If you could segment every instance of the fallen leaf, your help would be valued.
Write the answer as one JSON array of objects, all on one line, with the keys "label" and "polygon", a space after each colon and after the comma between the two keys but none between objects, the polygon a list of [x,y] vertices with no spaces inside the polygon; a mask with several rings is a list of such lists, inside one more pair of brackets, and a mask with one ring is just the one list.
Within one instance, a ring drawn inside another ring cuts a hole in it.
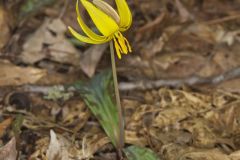
[{"label": "fallen leaf", "polygon": [[0,160],[16,160],[17,158],[16,142],[16,139],[13,137],[6,145],[0,148]]},{"label": "fallen leaf", "polygon": [[83,53],[83,57],[81,58],[80,63],[81,68],[85,74],[86,74],[90,77],[92,77],[94,74],[99,61],[100,61],[101,58],[103,54],[107,47],[107,45],[105,44],[101,45],[95,45],[91,47]]},{"label": "fallen leaf", "polygon": [[239,160],[240,154],[240,150],[239,150],[237,151],[236,151],[232,153],[229,155],[231,158],[231,160]]},{"label": "fallen leaf", "polygon": [[9,12],[8,14],[5,9],[1,6],[0,7],[0,26],[1,30],[0,39],[0,49],[4,47],[8,41],[10,37],[10,28],[8,24],[9,23],[9,19],[5,17],[8,17],[9,16]]},{"label": "fallen leaf", "polygon": [[22,67],[16,66],[8,61],[4,60],[0,60],[0,69],[1,67],[0,74],[0,86],[8,86],[13,85],[13,86],[26,84],[31,83],[35,83],[47,74],[46,70],[34,68],[32,67]]},{"label": "fallen leaf", "polygon": [[59,19],[49,20],[51,19],[46,19],[44,23],[39,28],[35,33],[30,36],[23,46],[23,51],[20,57],[23,62],[32,64],[37,62],[45,58],[58,62],[63,63],[71,64],[77,66],[79,65],[80,58],[80,54],[68,40],[67,41],[64,34],[66,31],[66,27],[64,23]]},{"label": "fallen leaf", "polygon": [[180,16],[181,23],[182,22],[186,22],[188,20],[192,20],[193,19],[193,15],[190,14],[190,13],[184,6],[180,1],[181,0],[175,0],[176,6],[179,12]]},{"label": "fallen leaf", "polygon": [[193,151],[180,156],[179,158],[183,160],[185,159],[200,160],[204,160],[202,159],[207,160],[231,160],[229,156],[221,152],[217,149],[213,149],[211,150],[197,151]]},{"label": "fallen leaf", "polygon": [[2,137],[6,130],[10,125],[12,121],[12,120],[13,119],[9,118],[0,123],[0,139]]},{"label": "fallen leaf", "polygon": [[227,92],[235,92],[240,93],[240,79],[238,78],[232,80],[226,81],[218,85],[217,88],[223,90]]},{"label": "fallen leaf", "polygon": [[50,143],[47,151],[46,156],[48,160],[66,160],[70,159],[68,158],[68,154],[67,150],[64,146],[64,143],[60,142],[57,138],[57,136],[53,130],[51,130],[50,133]]}]

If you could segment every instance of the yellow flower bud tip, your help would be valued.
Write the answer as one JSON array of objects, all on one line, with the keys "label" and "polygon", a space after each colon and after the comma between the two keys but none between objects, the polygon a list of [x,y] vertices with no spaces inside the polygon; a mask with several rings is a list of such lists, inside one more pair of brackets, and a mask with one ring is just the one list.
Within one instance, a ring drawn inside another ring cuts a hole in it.
[{"label": "yellow flower bud tip", "polygon": [[78,0],[77,1],[76,5],[77,19],[79,24],[86,36],[80,34],[76,32],[73,28],[69,27],[68,27],[73,36],[77,38],[78,40],[86,43],[95,44],[100,44],[105,43],[111,40],[113,40],[116,51],[116,53],[119,59],[121,59],[121,54],[126,54],[132,52],[131,45],[130,47],[128,40],[120,33],[127,30],[130,26],[132,22],[132,16],[129,8],[126,2],[126,0],[115,0],[118,12],[117,12],[108,4],[105,1],[101,0],[93,0],[93,4],[88,0],[80,0],[82,4],[85,8],[89,14],[92,20],[102,35],[99,35],[92,31],[84,22],[80,14],[79,9],[79,5]]}]

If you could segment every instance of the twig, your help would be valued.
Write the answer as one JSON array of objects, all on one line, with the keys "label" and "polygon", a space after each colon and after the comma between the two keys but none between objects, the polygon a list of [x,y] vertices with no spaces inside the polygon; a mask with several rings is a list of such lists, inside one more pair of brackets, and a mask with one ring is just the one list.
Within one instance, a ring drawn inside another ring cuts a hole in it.
[{"label": "twig", "polygon": [[64,6],[63,7],[60,13],[58,18],[61,19],[65,13],[67,9],[69,4],[69,0],[65,0]]},{"label": "twig", "polygon": [[[119,85],[119,90],[121,91],[138,90],[142,90],[153,89],[162,87],[167,86],[175,87],[179,87],[185,84],[191,86],[191,85],[206,84],[211,84],[215,85],[225,81],[228,80],[235,78],[240,77],[240,67],[238,67],[231,70],[221,74],[211,77],[204,78],[204,77],[197,76],[193,76],[181,79],[164,79],[152,81],[150,80],[131,82],[120,82]],[[48,94],[50,89],[54,86],[45,86],[29,85],[25,85],[20,88],[20,90],[27,92],[47,94]],[[58,85],[58,86],[62,92],[66,92],[65,88],[64,90],[64,85]],[[74,93],[75,89],[71,87],[69,91],[73,91]]]},{"label": "twig", "polygon": [[225,22],[230,21],[237,19],[240,19],[240,14],[235,14],[237,15],[232,15],[221,18],[208,21],[204,22],[201,22],[208,25],[212,25]]},{"label": "twig", "polygon": [[219,75],[208,78],[204,78],[199,76],[193,76],[181,79],[169,79],[150,81],[146,81],[128,82],[122,82],[119,84],[119,88],[121,91],[134,90],[144,90],[157,88],[165,86],[179,87],[183,85],[184,84],[188,85],[205,84],[211,84],[215,85],[224,81],[235,78],[240,76],[240,67],[238,67],[231,70],[229,71]]}]

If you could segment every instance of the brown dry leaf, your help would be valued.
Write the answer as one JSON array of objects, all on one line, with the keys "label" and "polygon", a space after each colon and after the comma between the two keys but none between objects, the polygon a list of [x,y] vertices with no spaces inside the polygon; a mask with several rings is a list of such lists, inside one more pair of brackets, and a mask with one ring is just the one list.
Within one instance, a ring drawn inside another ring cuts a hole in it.
[{"label": "brown dry leaf", "polygon": [[1,3],[0,10],[0,26],[1,30],[0,39],[0,49],[1,49],[5,46],[8,41],[10,37],[10,28],[8,24],[9,22],[9,18],[6,17],[9,17],[9,12],[8,14],[2,5]]},{"label": "brown dry leaf", "polygon": [[239,159],[240,155],[240,150],[239,150],[237,151],[236,151],[230,154],[229,156],[231,159],[232,160],[239,160],[240,158]]},{"label": "brown dry leaf", "polygon": [[190,76],[194,74],[199,70],[201,66],[206,63],[206,58],[201,55],[195,53],[190,51],[183,51],[185,52],[166,53],[168,54],[160,55],[160,54],[156,56],[152,59],[142,59],[138,57],[129,59],[128,58],[125,62],[125,66],[121,68],[121,71],[122,75],[127,76],[134,80],[139,79],[156,79],[161,78],[159,79],[170,78],[182,78]]},{"label": "brown dry leaf", "polygon": [[234,103],[226,105],[225,106],[225,107],[219,110],[209,112],[209,113],[205,115],[205,117],[210,123],[216,132],[217,133],[222,133],[219,135],[223,136],[231,134],[239,134],[240,132],[240,126],[238,122],[239,120],[240,109],[239,106],[239,102],[234,102]]},{"label": "brown dry leaf", "polygon": [[[164,109],[159,111],[155,113],[155,117],[152,124],[153,126],[161,128],[165,126],[172,125],[173,125],[179,121],[185,119],[185,118],[193,116],[205,111],[209,110],[212,106],[206,102],[212,98],[210,96],[193,93],[190,92],[188,93],[184,91],[171,90],[167,90],[171,93],[169,94],[163,94],[167,92],[161,92],[161,90],[158,92],[160,93],[161,101],[165,104],[167,104]],[[164,99],[165,101],[166,99],[167,103],[165,103]]]},{"label": "brown dry leaf", "polygon": [[195,24],[191,25],[186,29],[184,30],[183,34],[192,34],[201,39],[205,41],[206,42],[213,44],[218,43],[226,43],[230,45],[233,44],[235,38],[239,32],[238,30],[237,30],[233,32],[229,32],[226,30],[220,25],[209,25],[202,23],[198,24]]},{"label": "brown dry leaf", "polygon": [[137,30],[135,41],[139,42],[143,37],[146,34],[150,34],[156,30],[160,25],[161,23],[164,19],[166,15],[166,13],[164,12],[160,14],[157,18],[152,21],[149,22],[143,26],[138,29]]},{"label": "brown dry leaf", "polygon": [[193,20],[193,15],[190,14],[190,13],[184,6],[180,1],[181,0],[175,0],[176,6],[179,12],[180,16],[180,20],[181,22],[185,22],[189,20]]},{"label": "brown dry leaf", "polygon": [[221,152],[217,149],[211,149],[210,150],[206,150],[200,151],[202,150],[193,151],[188,153],[182,154],[184,155],[179,156],[179,160],[231,160],[231,158],[227,155]]},{"label": "brown dry leaf", "polygon": [[217,40],[221,43],[225,43],[229,45],[227,46],[232,46],[233,44],[237,39],[239,34],[240,34],[240,30],[236,30],[234,31],[230,31],[223,34],[221,35],[223,36],[219,36],[219,40]]},{"label": "brown dry leaf", "polygon": [[[183,146],[177,144],[171,143],[169,144],[167,144],[162,147],[161,151],[164,156],[165,159],[170,160],[234,160],[230,158],[232,157],[225,154],[220,151],[221,150],[215,149],[199,149],[191,147]],[[236,160],[240,160],[238,159],[233,159]],[[235,155],[231,156],[234,157],[234,156]]]},{"label": "brown dry leaf", "polygon": [[35,150],[31,155],[29,159],[32,160],[47,160],[46,155],[46,150],[47,150],[49,145],[49,141],[50,141],[48,137],[43,137],[45,138],[42,138],[36,141],[35,148]]},{"label": "brown dry leaf", "polygon": [[59,19],[55,19],[51,20],[50,19],[46,19],[44,23],[39,28],[36,32],[29,37],[23,46],[23,51],[20,57],[23,62],[32,64],[46,58],[57,62],[71,64],[77,66],[79,65],[80,57],[80,52],[76,50],[72,44],[68,41],[66,39],[64,35],[67,29],[63,22]]},{"label": "brown dry leaf", "polygon": [[13,86],[26,84],[31,83],[35,83],[47,74],[46,70],[34,68],[32,67],[19,67],[14,65],[8,61],[4,60],[0,60],[0,69],[1,67],[0,74],[0,86],[8,86],[13,85]]},{"label": "brown dry leaf", "polygon": [[194,118],[194,119],[186,121],[182,123],[181,124],[181,128],[182,128],[189,131],[193,136],[193,144],[198,147],[205,147],[209,148],[214,147],[214,146],[217,142],[217,135],[215,135],[212,129],[207,125],[209,125],[204,119],[198,118]]},{"label": "brown dry leaf", "polygon": [[147,144],[147,140],[143,134],[141,135],[139,132],[139,130],[137,131],[126,130],[125,133],[125,137],[126,143],[135,145],[140,146],[145,146]]},{"label": "brown dry leaf", "polygon": [[213,63],[217,64],[220,68],[220,69],[224,71],[228,71],[239,66],[240,64],[240,58],[239,54],[240,55],[238,51],[236,51],[240,49],[239,45],[238,45],[235,47],[236,46],[232,47],[232,50],[234,51],[228,50],[225,48],[221,48],[221,50],[217,50],[217,51],[213,58]]},{"label": "brown dry leaf", "polygon": [[107,45],[105,44],[101,45],[94,45],[89,48],[89,49],[84,52],[82,57],[80,61],[80,64],[81,68],[86,75],[87,73],[87,76],[92,77],[94,74],[99,61],[100,61],[101,58],[103,54],[107,47]]},{"label": "brown dry leaf", "polygon": [[[110,142],[109,138],[104,135],[100,133],[97,133],[99,134],[91,135],[85,134],[85,135],[82,140],[82,148],[79,153],[80,153],[78,157],[80,159],[88,159],[94,156],[92,155],[97,152],[99,150],[104,146]],[[90,131],[89,133],[91,133]]]},{"label": "brown dry leaf", "polygon": [[58,140],[57,137],[57,136],[53,130],[51,130],[50,133],[50,143],[48,149],[46,153],[46,158],[49,160],[69,160],[68,156],[68,152],[66,146],[64,145],[66,145],[64,141],[61,140],[63,139]]},{"label": "brown dry leaf", "polygon": [[168,143],[168,144],[162,146],[161,150],[162,156],[163,154],[164,159],[169,160],[179,160],[179,159],[182,154],[190,152],[194,150],[194,148],[193,147],[189,147],[183,146],[176,144],[172,143]]},{"label": "brown dry leaf", "polygon": [[143,56],[147,58],[148,59],[152,58],[158,53],[160,53],[165,45],[169,38],[167,34],[163,33],[158,39],[152,41],[145,46],[144,47],[141,52],[142,52]]},{"label": "brown dry leaf", "polygon": [[[168,126],[177,124],[180,121],[189,117],[191,117],[203,112],[208,111],[212,107],[210,103],[208,103],[211,99],[211,97],[207,95],[199,94],[192,92],[185,92],[185,91],[165,89],[163,88],[158,91],[158,93],[157,97],[153,91],[152,95],[157,99],[158,99],[157,104],[151,105],[143,104],[137,107],[130,117],[129,122],[126,127],[128,128],[126,129],[136,129],[140,126],[143,126],[145,120],[148,119],[148,120],[152,119],[151,126],[158,128],[163,128]],[[152,117],[151,119],[151,115],[155,115]],[[148,96],[151,96],[151,92],[150,95]]]},{"label": "brown dry leaf", "polygon": [[74,129],[72,129],[76,132],[80,130],[86,123],[88,120],[90,116],[90,112],[89,111],[83,102],[78,100],[74,100],[76,101],[68,101],[64,107],[63,106],[62,113],[62,123],[66,126],[70,127],[74,127]]},{"label": "brown dry leaf", "polygon": [[240,93],[240,79],[238,78],[234,79],[231,80],[227,81],[226,81],[217,86],[217,88],[223,90],[227,92],[231,92]]},{"label": "brown dry leaf", "polygon": [[10,125],[12,122],[12,118],[9,118],[0,123],[0,138],[3,136],[6,130]]},{"label": "brown dry leaf", "polygon": [[82,135],[78,134],[78,139],[80,139],[80,142],[79,140],[75,140],[73,145],[72,140],[68,137],[70,137],[74,138],[68,134],[64,133],[56,135],[51,129],[51,135],[50,139],[47,137],[39,139],[36,143],[35,149],[36,149],[32,155],[31,154],[31,159],[51,160],[63,160],[88,159],[92,158],[94,153],[103,148],[106,144],[110,143],[110,141],[108,137],[104,134],[102,132],[99,128],[94,127],[93,129],[88,130],[88,133],[84,132],[83,131]]},{"label": "brown dry leaf", "polygon": [[17,158],[16,142],[16,139],[13,137],[6,145],[0,148],[0,160],[16,160]]}]

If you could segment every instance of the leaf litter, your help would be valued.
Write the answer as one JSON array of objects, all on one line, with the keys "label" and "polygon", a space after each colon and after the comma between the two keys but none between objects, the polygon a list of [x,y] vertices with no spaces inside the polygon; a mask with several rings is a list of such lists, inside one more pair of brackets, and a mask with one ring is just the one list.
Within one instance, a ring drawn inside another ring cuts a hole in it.
[{"label": "leaf litter", "polygon": [[[168,0],[162,1],[154,0],[150,2],[146,0],[128,0],[134,14],[134,23],[127,35],[133,44],[134,52],[118,63],[117,69],[119,77],[122,101],[125,113],[125,124],[126,154],[129,159],[138,157],[135,153],[157,159],[176,160],[198,159],[215,160],[239,160],[240,152],[239,107],[240,103],[239,74],[238,70],[240,65],[239,52],[239,23],[239,9],[240,4],[239,0],[229,1],[225,0],[221,1],[214,0],[210,1]],[[36,160],[49,159],[116,159],[116,151],[94,115],[89,110],[83,98],[73,89],[68,85],[74,82],[87,80],[110,66],[109,55],[105,46],[89,46],[85,44],[72,42],[66,29],[66,25],[75,26],[74,2],[65,3],[62,0],[54,3],[47,0],[43,2],[49,5],[36,5],[36,12],[31,10],[33,2],[31,0],[21,3],[22,9],[18,9],[19,15],[26,15],[29,11],[28,18],[14,15],[12,19],[6,19],[4,15],[12,15],[13,9],[20,7],[20,1],[7,3],[0,2],[0,54],[1,58],[0,67],[0,101],[0,159],[30,159]],[[165,82],[160,85],[151,82]],[[141,84],[135,87],[131,84]]]}]

